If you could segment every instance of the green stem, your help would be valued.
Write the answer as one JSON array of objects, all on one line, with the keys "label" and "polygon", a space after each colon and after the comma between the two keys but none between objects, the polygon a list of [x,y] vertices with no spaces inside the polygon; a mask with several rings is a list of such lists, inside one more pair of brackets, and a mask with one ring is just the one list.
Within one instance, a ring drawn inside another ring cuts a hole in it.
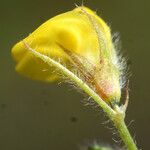
[{"label": "green stem", "polygon": [[129,150],[137,150],[136,144],[135,144],[133,139],[130,134],[128,129],[124,121],[124,119],[120,118],[122,119],[115,120],[113,121],[115,126],[117,129],[121,138],[125,144],[128,149]]},{"label": "green stem", "polygon": [[23,41],[24,44],[27,49],[34,55],[42,60],[46,63],[51,66],[53,66],[57,68],[65,75],[70,79],[76,83],[81,89],[91,97],[92,97],[95,102],[100,106],[107,115],[113,122],[119,132],[120,136],[124,142],[128,150],[137,150],[137,148],[126,126],[124,122],[124,117],[121,112],[114,110],[103,100],[99,97],[99,95],[94,92],[88,85],[79,78],[72,72],[65,67],[63,65],[49,57],[38,52],[29,47],[29,45],[28,45]]}]

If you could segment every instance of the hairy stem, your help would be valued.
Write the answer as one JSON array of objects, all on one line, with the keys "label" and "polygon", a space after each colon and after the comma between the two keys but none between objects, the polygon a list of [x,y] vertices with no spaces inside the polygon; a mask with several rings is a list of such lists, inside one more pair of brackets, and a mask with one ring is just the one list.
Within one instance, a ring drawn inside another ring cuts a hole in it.
[{"label": "hairy stem", "polygon": [[[23,41],[24,44],[27,50],[29,50],[34,56],[39,58],[49,65],[57,68],[65,75],[74,82],[86,93],[91,97],[92,97],[95,102],[100,106],[114,124],[118,131],[128,150],[137,150],[136,144],[134,142],[128,130],[124,121],[124,115],[122,115],[122,112],[118,111],[115,110],[110,107],[105,101],[100,98],[98,94],[97,94],[84,82],[79,78],[72,72],[65,67],[63,65],[49,57],[38,52],[34,50],[27,44]],[[119,109],[119,106],[118,107]]]},{"label": "hairy stem", "polygon": [[137,150],[136,144],[134,143],[133,139],[130,134],[128,129],[124,121],[124,119],[119,119],[121,120],[115,120],[113,121],[115,126],[117,129],[121,138],[125,144],[128,149],[129,150]]}]

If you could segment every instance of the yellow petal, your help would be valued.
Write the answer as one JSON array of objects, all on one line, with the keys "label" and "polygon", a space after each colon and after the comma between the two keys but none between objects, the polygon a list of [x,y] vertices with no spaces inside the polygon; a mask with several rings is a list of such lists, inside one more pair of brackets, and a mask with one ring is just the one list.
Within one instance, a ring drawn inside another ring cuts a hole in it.
[{"label": "yellow petal", "polygon": [[[91,15],[96,21],[98,26],[101,30],[102,33],[106,35],[105,37],[107,40],[107,45],[111,46],[111,38],[109,28],[102,19],[97,16],[93,11],[87,8],[83,7],[82,9],[80,7],[73,10],[63,14],[57,16],[49,20],[43,24],[38,28],[31,34],[26,38],[24,40],[30,47],[39,52],[57,60],[60,59],[64,63],[68,63],[69,66],[68,59],[69,61],[70,57],[65,51],[68,51],[84,57],[92,64],[98,64],[100,60],[99,56],[100,52],[98,40],[97,35],[88,17],[81,11],[83,9]],[[40,80],[46,81],[50,81],[55,78],[59,78],[57,74],[53,73],[53,68],[51,68],[46,64],[39,59],[34,57],[30,55],[21,41],[14,46],[12,50],[12,55],[16,62],[16,70],[21,74],[30,78]],[[47,70],[46,72],[42,71],[42,69]]]}]

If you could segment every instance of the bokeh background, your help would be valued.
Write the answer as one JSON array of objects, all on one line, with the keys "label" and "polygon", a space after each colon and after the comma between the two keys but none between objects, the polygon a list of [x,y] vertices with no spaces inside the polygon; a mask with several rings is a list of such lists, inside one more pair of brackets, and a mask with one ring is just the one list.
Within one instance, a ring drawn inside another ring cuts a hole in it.
[{"label": "bokeh background", "polygon": [[[29,80],[18,75],[14,69],[14,62],[11,57],[11,47],[18,41],[24,38],[46,20],[58,14],[72,9],[75,7],[74,3],[81,4],[81,0],[9,0],[0,0],[0,150],[7,150],[77,150],[82,145],[86,144],[90,141],[98,139],[100,143],[115,143],[112,139],[112,130],[108,129],[102,124],[106,119],[101,112],[97,108],[87,107],[80,101],[84,101],[84,96],[68,85],[48,84]],[[120,32],[122,44],[122,52],[129,57],[130,69],[132,76],[130,80],[130,103],[129,105],[126,119],[128,124],[131,120],[135,120],[128,126],[133,136],[134,135],[139,147],[145,150],[149,150],[150,125],[150,90],[149,86],[150,82],[150,44],[149,40],[150,30],[150,0],[123,0],[86,0],[85,5],[97,11],[102,18],[111,25],[112,31],[116,32],[116,31]]]}]

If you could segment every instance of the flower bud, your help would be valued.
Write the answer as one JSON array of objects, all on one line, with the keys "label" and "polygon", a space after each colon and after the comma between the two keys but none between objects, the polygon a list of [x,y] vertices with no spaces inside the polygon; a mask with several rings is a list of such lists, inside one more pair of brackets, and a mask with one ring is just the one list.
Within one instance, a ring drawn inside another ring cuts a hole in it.
[{"label": "flower bud", "polygon": [[[113,46],[110,30],[106,23],[91,10],[85,7],[79,7],[73,10],[59,15],[49,20],[44,23],[32,33],[27,37],[24,40],[31,48],[47,56],[59,61],[72,71],[77,70],[80,75],[86,83],[96,91],[106,102],[110,102],[112,100],[119,101],[121,93],[120,82],[120,78],[121,74],[118,67],[116,54],[115,50]],[[60,78],[59,74],[54,72],[55,68],[51,67],[46,63],[32,55],[25,47],[22,41],[21,41],[12,48],[12,55],[16,62],[16,70],[21,74],[32,79],[40,80],[49,82]]]}]

